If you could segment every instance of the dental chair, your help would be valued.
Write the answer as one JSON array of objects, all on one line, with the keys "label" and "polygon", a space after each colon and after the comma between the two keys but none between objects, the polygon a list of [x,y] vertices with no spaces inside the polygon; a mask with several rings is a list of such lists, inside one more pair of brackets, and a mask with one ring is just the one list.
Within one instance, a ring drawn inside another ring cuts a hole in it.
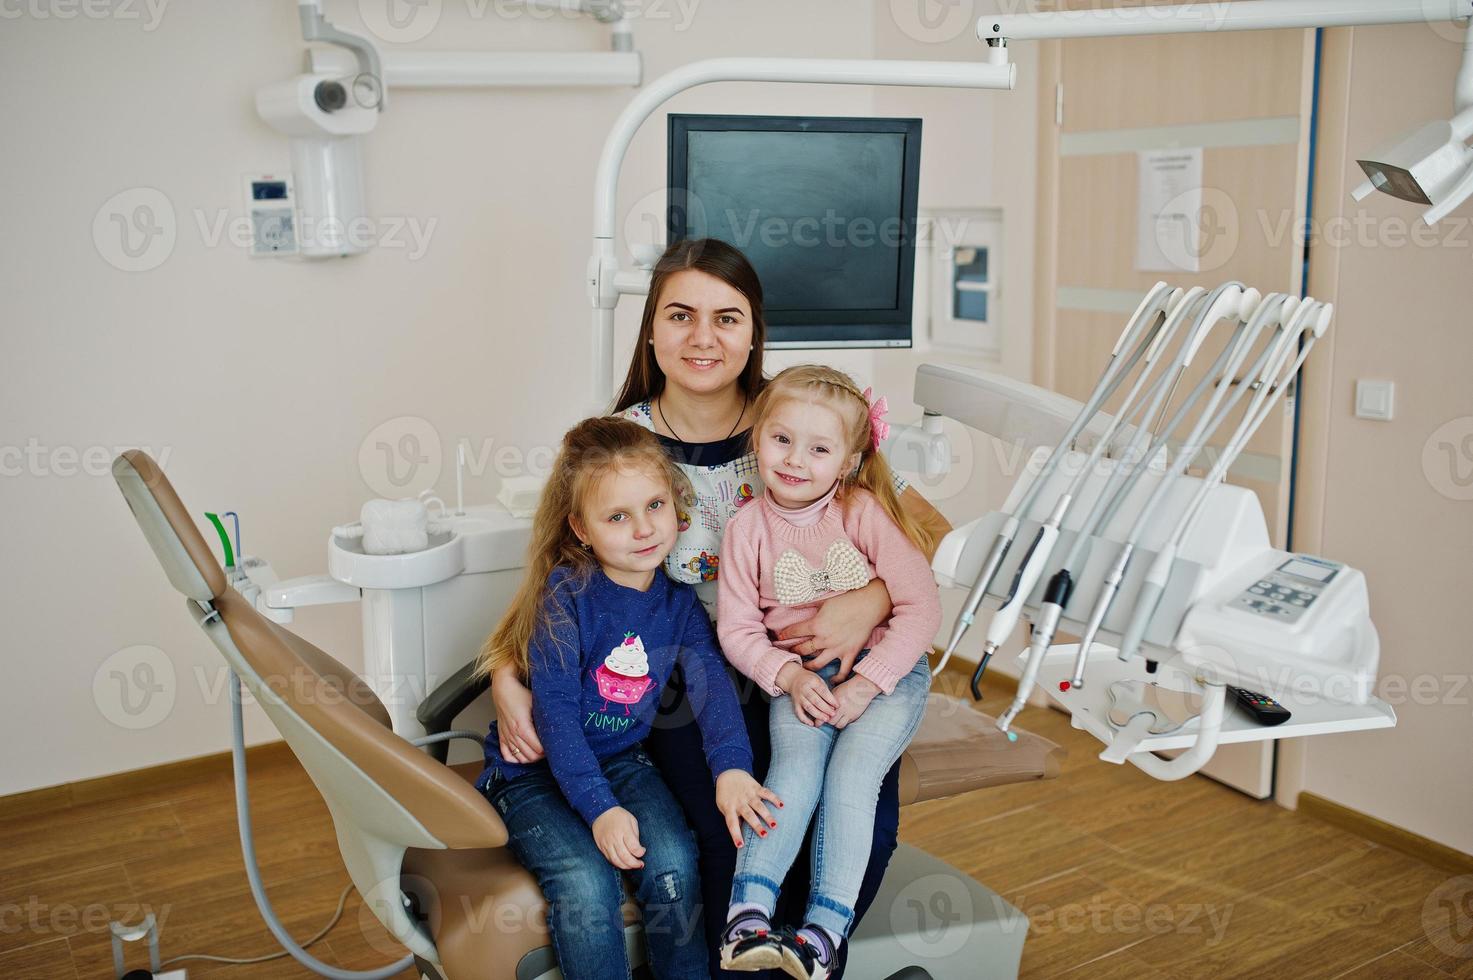
[{"label": "dental chair", "polygon": [[[498,814],[471,785],[481,765],[445,766],[442,744],[421,749],[393,732],[388,711],[364,680],[316,647],[266,618],[232,587],[194,521],[154,459],[133,449],[114,460],[112,473],[171,584],[186,597],[188,610],[283,736],[328,805],[345,865],[358,892],[389,933],[412,953],[416,969],[429,980],[549,980],[560,977],[548,936],[545,903],[535,880],[506,849],[507,831]],[[893,858],[879,896],[851,940],[849,976],[855,979],[1015,978],[1028,925],[1022,913],[957,869],[902,843]],[[934,692],[922,728],[902,760],[902,804],[1057,775],[1063,751],[1045,739],[1021,731],[1013,744],[970,705]],[[444,732],[457,710],[483,689],[461,677],[443,684],[421,712]],[[638,970],[646,964],[637,906],[627,901],[624,910],[630,961]]]}]

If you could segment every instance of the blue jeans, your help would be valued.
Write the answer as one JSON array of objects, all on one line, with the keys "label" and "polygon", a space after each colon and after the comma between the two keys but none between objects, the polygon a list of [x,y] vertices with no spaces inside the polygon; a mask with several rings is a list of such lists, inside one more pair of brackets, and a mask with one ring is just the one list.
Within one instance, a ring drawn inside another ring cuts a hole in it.
[{"label": "blue jeans", "polygon": [[[812,728],[798,719],[786,694],[772,700],[770,717],[772,761],[764,784],[786,803],[776,827],[763,838],[746,826],[732,887],[731,902],[756,903],[770,911],[775,907],[782,883],[799,852],[810,816],[817,810],[815,841],[810,852],[812,884],[804,920],[846,937],[855,921],[855,908],[869,857],[865,849],[854,845],[871,840],[881,782],[909,743],[924,716],[930,683],[929,663],[922,657],[890,694],[877,694],[861,716],[839,730],[828,724]],[[839,666],[837,661],[819,670],[819,676],[830,683]]]},{"label": "blue jeans", "polygon": [[[733,972],[720,970],[718,948],[739,851],[734,847],[724,819],[715,806],[713,779],[705,761],[699,729],[695,722],[690,702],[700,697],[688,697],[686,678],[678,664],[664,690],[659,712],[645,744],[683,808],[698,842],[705,929],[710,952],[711,975],[718,980],[779,980],[787,975],[781,971]],[[899,762],[890,768],[881,786],[865,876],[855,908],[856,920],[862,919],[878,892],[898,841],[899,813]],[[770,703],[753,682],[728,667],[728,677],[735,686],[754,753],[754,773],[764,783],[770,760]],[[784,884],[774,922],[791,922],[803,907],[810,889],[809,862],[800,855]],[[842,947],[830,980],[843,980],[849,947]],[[806,847],[814,847],[813,833],[809,833]]]},{"label": "blue jeans", "polygon": [[709,977],[706,943],[698,917],[700,893],[695,844],[680,807],[642,747],[635,746],[601,763],[616,798],[637,819],[645,867],[627,872],[614,868],[597,848],[590,828],[568,803],[547,767],[508,780],[494,772],[485,791],[509,830],[509,846],[520,863],[535,876],[550,906],[550,925],[555,954],[565,980],[596,980],[632,976],[624,941],[621,907],[625,897],[622,875],[627,873],[642,912],[651,970],[658,980],[686,980]]}]

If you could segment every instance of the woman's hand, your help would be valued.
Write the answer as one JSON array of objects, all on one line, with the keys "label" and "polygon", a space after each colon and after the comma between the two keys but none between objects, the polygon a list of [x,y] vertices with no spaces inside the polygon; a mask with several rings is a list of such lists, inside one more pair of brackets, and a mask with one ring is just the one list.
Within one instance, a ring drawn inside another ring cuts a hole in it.
[{"label": "woman's hand", "polygon": [[625,808],[616,806],[605,811],[594,820],[591,828],[596,845],[613,866],[622,870],[631,870],[643,867],[642,857],[645,851],[639,840],[638,823],[633,814]]},{"label": "woman's hand", "polygon": [[778,686],[790,696],[794,712],[800,721],[811,727],[817,727],[829,721],[838,704],[824,679],[794,662],[788,662],[779,672],[776,679]]},{"label": "woman's hand", "polygon": [[842,729],[848,724],[860,717],[871,702],[880,692],[880,688],[872,681],[861,675],[854,675],[847,681],[836,686],[832,692],[837,702],[837,707],[829,723],[836,729]]},{"label": "woman's hand", "polygon": [[803,665],[810,671],[816,671],[837,659],[841,663],[834,680],[843,681],[848,677],[859,652],[867,645],[874,629],[890,615],[892,608],[889,594],[883,581],[875,579],[862,588],[839,594],[824,601],[814,615],[781,631],[778,638],[782,640],[804,639],[790,650],[803,656],[817,655]]},{"label": "woman's hand", "polygon": [[544,757],[544,750],[537,736],[532,716],[532,693],[519,679],[514,668],[506,665],[492,674],[492,698],[496,710],[500,752],[503,758],[513,763],[528,764],[536,762]]},{"label": "woman's hand", "polygon": [[777,825],[766,804],[770,802],[780,808],[784,805],[776,794],[761,785],[748,773],[739,769],[729,769],[718,775],[715,786],[717,808],[723,815],[735,846],[739,848],[743,846],[741,822],[745,821],[762,836]]}]

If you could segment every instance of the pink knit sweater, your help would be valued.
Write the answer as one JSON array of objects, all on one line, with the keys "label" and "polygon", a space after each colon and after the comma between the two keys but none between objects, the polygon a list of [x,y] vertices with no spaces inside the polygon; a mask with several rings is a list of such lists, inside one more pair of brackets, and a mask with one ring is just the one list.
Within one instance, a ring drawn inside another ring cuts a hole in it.
[{"label": "pink knit sweater", "polygon": [[724,655],[741,671],[773,695],[781,694],[775,678],[786,662],[801,662],[800,656],[775,644],[775,637],[785,628],[811,617],[824,599],[881,578],[893,603],[891,616],[874,630],[867,645],[871,652],[854,669],[888,694],[930,648],[940,623],[940,598],[928,561],[889,517],[871,494],[851,488],[830,503],[818,523],[800,528],[786,521],[764,497],[749,503],[727,523],[721,548],[718,581],[718,633]]}]

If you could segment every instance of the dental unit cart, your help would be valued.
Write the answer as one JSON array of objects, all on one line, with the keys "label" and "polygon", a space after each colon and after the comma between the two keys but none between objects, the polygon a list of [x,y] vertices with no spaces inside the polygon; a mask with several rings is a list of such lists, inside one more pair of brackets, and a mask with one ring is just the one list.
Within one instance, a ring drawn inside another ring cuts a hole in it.
[{"label": "dental unit cart", "polygon": [[[1052,703],[1071,715],[1071,723],[1106,743],[1101,759],[1118,764],[1127,760],[1159,779],[1180,779],[1201,769],[1218,745],[1390,727],[1397,721],[1393,709],[1373,695],[1380,653],[1363,574],[1341,562],[1272,548],[1258,495],[1243,487],[1183,475],[1165,489],[1101,623],[1087,622],[1122,552],[1124,535],[1168,476],[1159,456],[1149,461],[1106,524],[1095,528],[1058,625],[1076,635],[1099,637],[1081,663],[1079,644],[1054,646],[1032,670]],[[1092,461],[1043,567],[1031,573],[1019,614],[1036,624],[1054,573],[1101,495],[1120,485],[1112,476],[1132,463],[1087,452],[1110,426],[1100,414],[1071,437],[1072,446],[1050,470],[1048,448],[1035,449],[1001,509],[956,530],[944,539],[932,564],[939,582],[967,589],[977,581],[1001,532],[1013,521],[1012,543],[990,575],[982,605],[995,610],[1007,603],[1033,553],[1027,543],[1042,539],[1046,514],[1019,508],[1025,499],[1052,500]],[[922,365],[916,376],[916,403],[1000,438],[1043,447],[1067,434],[1086,406],[1022,382],[949,366]],[[1202,509],[1179,544],[1135,657],[1118,656],[1153,559],[1194,502]],[[1272,726],[1244,710],[1228,711],[1228,687],[1269,696],[1290,713]],[[1167,763],[1151,753],[1182,748],[1188,751]],[[1041,477],[1042,493],[1028,494]]]}]

